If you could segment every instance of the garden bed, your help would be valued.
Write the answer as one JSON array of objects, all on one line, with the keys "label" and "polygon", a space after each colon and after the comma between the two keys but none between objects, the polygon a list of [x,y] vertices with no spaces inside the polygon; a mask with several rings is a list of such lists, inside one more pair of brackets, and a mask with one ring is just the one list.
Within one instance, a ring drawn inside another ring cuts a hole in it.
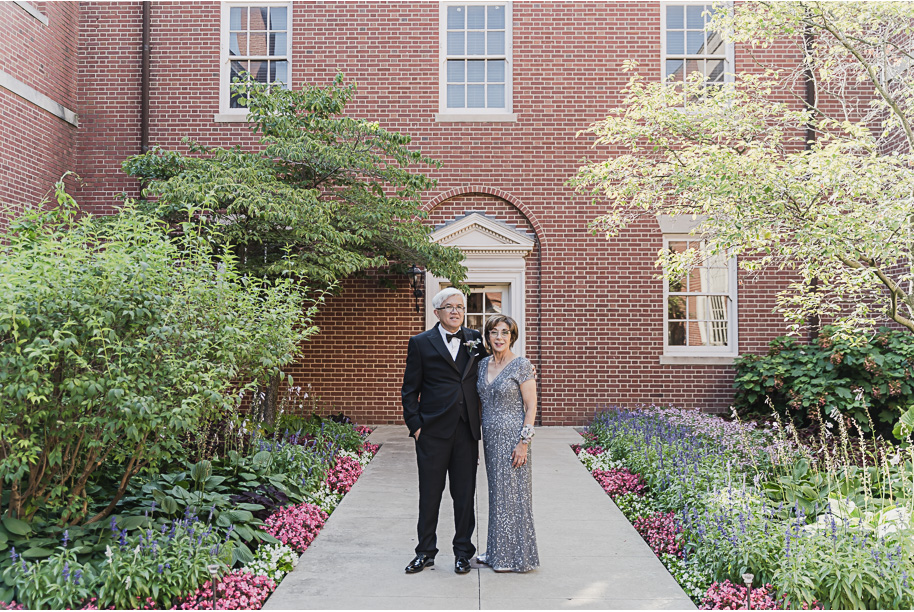
[{"label": "garden bed", "polygon": [[873,457],[855,457],[846,422],[839,419],[838,443],[822,438],[813,444],[803,443],[789,425],[759,427],[692,411],[653,407],[611,410],[598,414],[575,452],[691,598],[703,609],[746,608],[749,581],[752,608],[780,608],[911,609],[914,604],[914,533],[911,519],[914,502],[914,450],[876,445]]},{"label": "garden bed", "polygon": [[180,466],[166,473],[137,478],[109,521],[99,524],[62,528],[37,519],[29,523],[4,517],[0,531],[2,549],[0,609],[168,609],[213,609],[238,609],[259,609],[317,535],[326,520],[380,448],[366,441],[371,429],[326,419],[294,420],[300,428],[270,435],[241,433],[242,443],[222,456]]}]

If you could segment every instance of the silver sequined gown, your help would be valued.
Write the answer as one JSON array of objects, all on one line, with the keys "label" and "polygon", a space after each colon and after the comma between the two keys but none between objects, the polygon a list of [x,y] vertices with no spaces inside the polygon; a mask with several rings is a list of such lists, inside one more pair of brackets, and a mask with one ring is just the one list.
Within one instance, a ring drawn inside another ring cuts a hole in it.
[{"label": "silver sequined gown", "polygon": [[482,431],[486,468],[488,480],[489,518],[485,562],[495,569],[525,572],[540,566],[534,528],[532,506],[532,443],[528,451],[526,465],[516,468],[512,467],[511,455],[519,440],[525,417],[525,412],[519,385],[533,377],[534,371],[530,361],[522,357],[515,358],[498,374],[491,384],[487,384],[488,366],[492,358],[488,357],[480,362],[477,386],[482,405]]}]

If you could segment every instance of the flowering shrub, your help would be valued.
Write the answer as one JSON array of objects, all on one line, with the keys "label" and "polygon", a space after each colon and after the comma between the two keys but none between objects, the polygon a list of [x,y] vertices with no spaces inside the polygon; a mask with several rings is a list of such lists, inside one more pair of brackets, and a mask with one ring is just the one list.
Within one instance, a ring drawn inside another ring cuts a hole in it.
[{"label": "flowering shrub", "polygon": [[377,453],[381,445],[371,443],[366,440],[360,448],[358,452],[360,459],[367,456],[367,460],[363,462],[363,465],[367,464]]},{"label": "flowering shrub", "polygon": [[362,425],[358,425],[354,427],[358,434],[364,438],[366,438],[374,431],[370,427]]},{"label": "flowering shrub", "polygon": [[662,553],[659,557],[670,573],[676,580],[689,597],[694,601],[702,601],[712,581],[711,573],[704,567],[697,563],[689,561],[668,553]]},{"label": "flowering shrub", "polygon": [[[711,584],[703,598],[699,609],[706,610],[728,610],[745,609],[747,602],[747,591],[746,587],[734,584],[726,580],[721,583],[715,582]],[[778,608],[778,603],[772,595],[774,589],[770,583],[762,587],[752,589],[750,597],[751,608],[755,610],[768,610]]]},{"label": "flowering shrub", "polygon": [[657,556],[665,553],[678,557],[682,557],[681,540],[682,527],[677,524],[674,513],[670,512],[666,513],[659,512],[649,516],[636,519],[633,525]]},{"label": "flowering shrub", "polygon": [[267,518],[265,522],[269,533],[297,552],[303,553],[315,538],[329,515],[314,504],[304,503],[298,505],[288,506],[279,510]]},{"label": "flowering shrub", "polygon": [[638,495],[643,495],[645,491],[645,486],[640,475],[634,474],[625,468],[608,470],[594,469],[592,475],[602,487],[612,498],[631,493]]},{"label": "flowering shrub", "polygon": [[614,502],[626,518],[631,522],[640,517],[646,517],[659,511],[659,509],[651,496],[633,493],[627,493],[613,498]]},{"label": "flowering shrub", "polygon": [[213,593],[211,581],[206,581],[202,586],[186,597],[176,608],[182,610],[196,610],[209,609],[232,610],[260,609],[270,594],[276,587],[275,581],[265,576],[252,574],[244,570],[236,570],[224,576],[217,582],[215,607],[213,604]]},{"label": "flowering shrub", "polygon": [[292,570],[296,564],[298,558],[292,549],[283,544],[265,544],[258,547],[254,560],[245,566],[245,570],[254,575],[266,576],[278,584],[286,574]]},{"label": "flowering shrub", "polygon": [[310,497],[312,503],[316,505],[327,514],[331,514],[342,499],[343,494],[334,492],[331,490],[326,482],[321,482],[317,489],[311,492]]},{"label": "flowering shrub", "polygon": [[7,603],[0,600],[0,610],[21,610],[26,609],[20,604],[18,604],[14,601]]},{"label": "flowering shrub", "polygon": [[331,469],[325,481],[332,492],[343,494],[348,493],[359,477],[362,471],[362,467],[357,458],[355,460],[348,455],[338,455],[335,465]]},{"label": "flowering shrub", "polygon": [[577,455],[579,459],[589,471],[593,472],[595,469],[604,470],[617,470],[625,467],[621,460],[614,460],[609,452],[594,453],[588,452],[592,449],[588,449],[586,452],[582,452]]}]

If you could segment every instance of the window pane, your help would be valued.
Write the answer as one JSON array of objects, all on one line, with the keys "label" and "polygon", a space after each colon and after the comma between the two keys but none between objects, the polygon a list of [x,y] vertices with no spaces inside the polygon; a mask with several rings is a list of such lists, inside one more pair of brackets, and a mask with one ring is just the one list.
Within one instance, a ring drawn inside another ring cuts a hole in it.
[{"label": "window pane", "polygon": [[713,82],[724,82],[724,76],[725,62],[722,60],[709,60],[707,63],[708,76],[706,81]]},{"label": "window pane", "polygon": [[247,9],[240,7],[234,7],[230,9],[230,30],[245,30],[247,25]]},{"label": "window pane", "polygon": [[287,52],[287,33],[279,33],[277,34],[270,34],[270,55],[276,55],[285,56]]},{"label": "window pane", "polygon": [[677,320],[682,320],[686,319],[686,305],[684,297],[680,296],[668,296],[668,319],[672,321]]},{"label": "window pane", "polygon": [[480,314],[478,315],[467,315],[465,325],[470,328],[482,332],[484,329],[484,315]]},{"label": "window pane", "polygon": [[500,84],[496,85],[489,85],[487,89],[488,94],[487,105],[488,108],[505,108],[505,86]]},{"label": "window pane", "polygon": [[699,54],[704,52],[704,32],[700,31],[689,31],[687,34],[687,54]]},{"label": "window pane", "polygon": [[491,83],[505,82],[505,60],[489,60],[487,63],[487,81]]},{"label": "window pane", "polygon": [[721,55],[724,53],[723,46],[724,41],[718,32],[709,32],[708,34],[707,53],[711,55]]},{"label": "window pane", "polygon": [[465,106],[464,96],[465,90],[465,86],[461,85],[447,85],[447,108],[464,108]]},{"label": "window pane", "polygon": [[673,76],[673,81],[683,81],[683,60],[667,60],[666,65],[666,77]]},{"label": "window pane", "polygon": [[447,80],[450,82],[457,82],[461,83],[465,81],[465,60],[447,60]]},{"label": "window pane", "polygon": [[464,55],[464,32],[448,32],[447,39],[447,55]]},{"label": "window pane", "polygon": [[247,35],[238,33],[230,33],[230,55],[248,55],[247,50]]},{"label": "window pane", "polygon": [[699,60],[686,60],[685,71],[686,77],[696,71],[702,72],[703,61]]},{"label": "window pane", "polygon": [[260,8],[252,7],[250,9],[250,30],[256,30],[267,31],[267,7],[262,7]]},{"label": "window pane", "polygon": [[487,7],[488,19],[487,27],[490,29],[505,29],[505,7],[500,5]]},{"label": "window pane", "polygon": [[505,55],[505,33],[501,30],[496,32],[487,32],[488,44],[487,53],[490,55]]},{"label": "window pane", "polygon": [[270,9],[270,30],[287,30],[287,7],[274,7]]},{"label": "window pane", "polygon": [[[247,69],[247,62],[232,61],[230,67],[230,78],[231,82],[235,82],[235,79],[242,80]],[[230,98],[230,108],[244,108],[246,105],[241,102],[243,102],[242,97],[230,89],[231,93]]]},{"label": "window pane", "polygon": [[467,64],[467,82],[485,82],[485,60],[471,60],[466,62]]},{"label": "window pane", "polygon": [[667,6],[666,25],[667,29],[683,29],[684,25],[683,16],[683,6]]},{"label": "window pane", "polygon": [[447,12],[447,29],[462,29],[465,27],[464,16],[464,7],[458,6],[449,6]]},{"label": "window pane", "polygon": [[467,55],[485,55],[485,32],[467,32]]},{"label": "window pane", "polygon": [[485,11],[486,7],[482,6],[467,6],[467,29],[485,29]]},{"label": "window pane", "polygon": [[474,292],[469,294],[467,298],[467,313],[483,313],[483,294]]},{"label": "window pane", "polygon": [[686,6],[686,27],[689,29],[703,30],[705,25],[705,21],[702,15],[706,8],[705,6],[701,5]]},{"label": "window pane", "polygon": [[485,85],[467,85],[467,108],[485,108]]},{"label": "window pane", "polygon": [[250,69],[253,80],[257,82],[264,83],[268,83],[268,62],[264,61],[250,61]]},{"label": "window pane", "polygon": [[258,33],[256,34],[251,34],[249,38],[249,55],[254,56],[264,56],[268,55],[268,49],[267,40],[268,34],[264,33]]},{"label": "window pane", "polygon": [[684,38],[684,32],[668,31],[667,34],[667,47],[666,52],[670,55],[681,55],[685,53]]},{"label": "window pane", "polygon": [[684,323],[680,322],[670,322],[668,325],[668,345],[673,346],[686,346],[686,328]]},{"label": "window pane", "polygon": [[284,84],[288,83],[288,61],[278,61],[276,62],[271,62],[271,82],[280,82]]}]

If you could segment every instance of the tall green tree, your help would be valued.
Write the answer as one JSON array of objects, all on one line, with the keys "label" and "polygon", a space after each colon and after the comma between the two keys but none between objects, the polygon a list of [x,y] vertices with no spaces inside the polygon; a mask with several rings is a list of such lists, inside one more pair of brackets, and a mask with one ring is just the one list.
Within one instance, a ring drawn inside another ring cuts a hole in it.
[{"label": "tall green tree", "polygon": [[[251,81],[235,83],[238,94],[247,101],[249,122],[260,143],[252,147],[213,148],[185,139],[190,149],[185,153],[156,148],[146,154],[130,158],[122,165],[127,173],[143,180],[151,210],[166,220],[175,221],[192,215],[220,231],[212,233],[215,240],[233,245],[243,266],[252,274],[265,277],[296,276],[313,287],[329,286],[352,274],[372,268],[403,272],[412,263],[459,283],[465,276],[461,252],[429,241],[430,228],[422,223],[421,196],[436,183],[420,171],[440,165],[412,147],[410,136],[386,130],[376,122],[346,116],[346,108],[356,90],[340,74],[329,87],[306,86],[299,90],[272,87]],[[275,375],[263,388],[266,420],[271,421],[280,380]]]},{"label": "tall green tree", "polygon": [[[779,295],[779,308],[798,331],[814,317],[828,317],[844,330],[875,329],[875,323],[890,320],[914,332],[914,275],[911,258],[914,210],[914,131],[911,124],[914,107],[914,2],[741,2],[715,13],[709,27],[751,50],[753,73],[739,72],[729,84],[710,88],[696,72],[681,85],[634,73],[625,89],[623,104],[584,132],[594,135],[596,146],[623,150],[622,154],[586,162],[569,183],[609,210],[593,221],[592,229],[611,237],[639,217],[662,215],[690,215],[700,222],[694,233],[705,237],[708,255],[727,253],[739,257],[740,266],[748,272],[771,266],[793,270],[798,280]],[[681,276],[700,254],[691,252],[660,254],[667,280]],[[754,53],[775,44],[782,46],[777,53]],[[765,66],[765,57],[781,62],[781,66]],[[791,55],[797,59],[793,65],[782,65]]]}]

